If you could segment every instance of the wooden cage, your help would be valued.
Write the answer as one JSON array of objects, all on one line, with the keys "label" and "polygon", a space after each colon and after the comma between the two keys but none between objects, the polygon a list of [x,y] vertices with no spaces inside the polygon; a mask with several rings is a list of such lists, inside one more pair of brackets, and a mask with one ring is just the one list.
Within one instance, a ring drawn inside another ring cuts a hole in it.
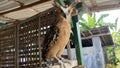
[{"label": "wooden cage", "polygon": [[56,23],[56,16],[55,14],[56,12],[54,8],[50,8],[52,9],[47,10],[44,12],[42,12],[26,20],[20,22],[16,22],[18,23],[13,25],[8,26],[5,28],[0,29],[0,68],[40,68],[43,66],[41,65],[45,63],[46,62],[42,62],[42,52],[41,54],[42,47],[41,45],[46,33],[47,32],[49,31],[51,26]]}]

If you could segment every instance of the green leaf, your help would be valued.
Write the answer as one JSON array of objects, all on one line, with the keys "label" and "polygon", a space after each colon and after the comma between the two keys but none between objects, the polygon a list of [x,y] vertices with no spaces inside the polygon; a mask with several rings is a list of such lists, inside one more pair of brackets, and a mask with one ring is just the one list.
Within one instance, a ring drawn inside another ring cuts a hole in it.
[{"label": "green leaf", "polygon": [[87,21],[85,19],[81,17],[79,21],[80,22],[81,22],[85,24],[87,24]]},{"label": "green leaf", "polygon": [[81,30],[86,30],[91,29],[84,23],[80,22],[81,28],[82,26]]},{"label": "green leaf", "polygon": [[88,20],[88,25],[90,28],[94,28],[95,26],[95,22],[94,18],[91,18],[93,17],[89,15],[91,14],[87,14]]},{"label": "green leaf", "polygon": [[110,14],[102,14],[98,19],[97,23],[98,23],[106,17],[110,16],[108,15]]},{"label": "green leaf", "polygon": [[[103,18],[108,16],[108,14],[102,14],[98,20],[97,22],[96,18],[96,14],[94,13],[92,16],[88,14],[87,15],[87,19],[83,18],[80,18],[79,22],[83,23],[80,25],[82,25],[81,29],[82,29],[86,28],[84,29],[88,29],[88,27],[91,28],[99,27],[100,26],[104,26],[105,22],[104,23]],[[84,22],[84,26],[83,24]],[[98,22],[99,22],[99,23],[98,24]],[[85,24],[86,24],[86,25],[85,26]],[[83,27],[83,28],[82,28],[82,27]]]},{"label": "green leaf", "polygon": [[96,23],[96,15],[97,14],[93,13],[93,18]]},{"label": "green leaf", "polygon": [[119,20],[118,16],[115,20],[115,30],[117,30],[118,18]]}]

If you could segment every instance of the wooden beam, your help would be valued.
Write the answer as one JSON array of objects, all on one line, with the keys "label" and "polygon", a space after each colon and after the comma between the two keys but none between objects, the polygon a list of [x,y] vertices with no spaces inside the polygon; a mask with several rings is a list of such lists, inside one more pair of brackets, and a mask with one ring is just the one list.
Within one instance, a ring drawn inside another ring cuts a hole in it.
[{"label": "wooden beam", "polygon": [[87,4],[86,4],[84,0],[81,0],[81,2],[82,2],[84,7],[85,7],[87,14],[88,12],[91,16],[92,14],[92,13],[90,9]]},{"label": "wooden beam", "polygon": [[29,5],[23,6],[19,8],[5,12],[1,13],[0,14],[1,15],[11,12],[16,11],[22,9],[28,8],[38,4],[40,4],[51,0],[41,0],[39,1]]},{"label": "wooden beam", "polygon": [[1,17],[7,19],[6,22],[6,23],[9,22],[13,22],[18,20],[16,19],[10,18],[3,15],[0,16]]},{"label": "wooden beam", "polygon": [[111,35],[111,33],[104,33],[102,34],[92,35],[87,37],[83,37],[81,38],[82,40],[87,39],[89,39],[93,37],[97,37],[107,35]]},{"label": "wooden beam", "polygon": [[91,11],[102,11],[114,9],[119,9],[120,8],[120,4],[114,4],[110,5],[107,5],[94,7],[90,7]]},{"label": "wooden beam", "polygon": [[85,68],[87,67],[80,65],[78,65],[76,66],[72,68]]},{"label": "wooden beam", "polygon": [[95,0],[90,0],[91,3],[93,7],[97,7],[97,4]]},{"label": "wooden beam", "polygon": [[[64,63],[65,65],[65,67],[70,68],[78,65],[77,62],[77,60],[72,60],[71,62],[70,60],[71,65],[68,63]],[[48,67],[50,68],[61,68],[61,66],[59,65],[55,65],[53,66]],[[63,68],[63,67],[62,66],[62,68]]]},{"label": "wooden beam", "polygon": [[9,1],[13,1],[19,3],[22,8],[24,5],[24,3],[19,2],[21,1],[13,0],[7,0]]}]

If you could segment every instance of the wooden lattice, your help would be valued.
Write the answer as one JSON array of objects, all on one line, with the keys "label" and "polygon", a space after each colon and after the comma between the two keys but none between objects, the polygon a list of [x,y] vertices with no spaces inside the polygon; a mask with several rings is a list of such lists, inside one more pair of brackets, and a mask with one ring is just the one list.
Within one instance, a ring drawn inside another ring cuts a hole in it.
[{"label": "wooden lattice", "polygon": [[51,9],[44,12],[34,16],[26,20],[13,25],[12,27],[7,27],[3,29],[0,29],[0,68],[41,68],[42,64],[46,63],[42,61],[42,52],[41,54],[42,47],[41,45],[44,40],[45,36],[45,34],[49,31],[51,26],[55,23],[56,19],[55,12],[54,8]]},{"label": "wooden lattice", "polygon": [[3,29],[0,30],[0,68],[17,68],[15,67],[16,63],[15,64],[16,61],[16,51],[15,47],[16,41],[15,42],[16,38],[15,32],[16,34],[15,26],[10,26],[10,27]]},{"label": "wooden lattice", "polygon": [[19,58],[19,68],[25,68],[28,67],[26,68],[30,67],[31,68],[36,67],[34,68],[39,67],[40,63],[39,53],[40,51],[39,52],[38,37],[38,24],[39,20],[37,17],[36,19],[28,21],[19,25],[18,28],[19,28],[18,33],[19,43],[18,41],[19,48],[18,46]]}]

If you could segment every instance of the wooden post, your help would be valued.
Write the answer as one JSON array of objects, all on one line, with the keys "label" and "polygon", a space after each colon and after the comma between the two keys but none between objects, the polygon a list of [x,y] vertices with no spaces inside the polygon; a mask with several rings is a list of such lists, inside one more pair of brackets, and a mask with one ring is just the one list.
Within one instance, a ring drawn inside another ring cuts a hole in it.
[{"label": "wooden post", "polygon": [[17,24],[15,24],[15,62],[16,66],[14,67],[19,68],[19,25]]},{"label": "wooden post", "polygon": [[38,31],[38,40],[39,52],[39,57],[40,61],[39,59],[40,67],[40,68],[44,68],[42,66],[42,49],[41,45],[42,43],[40,33],[41,35],[41,29],[40,31],[41,25],[40,21],[41,19],[39,17],[38,29],[39,33]]},{"label": "wooden post", "polygon": [[68,59],[71,59],[71,51],[70,40],[67,45],[67,49]]}]

